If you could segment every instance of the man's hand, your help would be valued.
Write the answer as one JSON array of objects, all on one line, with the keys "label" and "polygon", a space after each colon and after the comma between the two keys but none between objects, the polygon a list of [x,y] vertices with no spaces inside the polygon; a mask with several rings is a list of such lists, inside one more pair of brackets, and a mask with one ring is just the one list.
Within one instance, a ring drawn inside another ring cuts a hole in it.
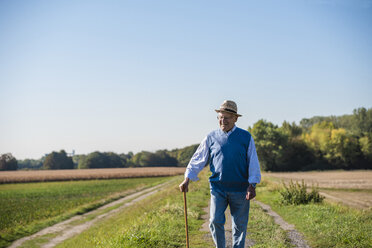
[{"label": "man's hand", "polygon": [[254,187],[251,185],[250,184],[247,190],[246,196],[246,200],[250,200],[254,198],[256,196],[255,187]]},{"label": "man's hand", "polygon": [[188,190],[189,178],[185,178],[185,179],[179,186],[181,192],[188,192]]}]

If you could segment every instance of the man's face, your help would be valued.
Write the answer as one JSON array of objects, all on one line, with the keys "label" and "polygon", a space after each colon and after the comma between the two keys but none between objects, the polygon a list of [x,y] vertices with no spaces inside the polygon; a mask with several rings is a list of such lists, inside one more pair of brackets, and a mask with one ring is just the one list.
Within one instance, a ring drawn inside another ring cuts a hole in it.
[{"label": "man's face", "polygon": [[234,125],[237,120],[237,116],[233,114],[225,112],[220,112],[218,115],[219,125],[222,131],[227,132],[231,130],[234,126]]}]

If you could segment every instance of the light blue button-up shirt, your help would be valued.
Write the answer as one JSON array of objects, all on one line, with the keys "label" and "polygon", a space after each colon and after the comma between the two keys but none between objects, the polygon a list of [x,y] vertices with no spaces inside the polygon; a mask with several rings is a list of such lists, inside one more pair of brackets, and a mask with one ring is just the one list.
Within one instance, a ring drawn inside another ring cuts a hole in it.
[{"label": "light blue button-up shirt", "polygon": [[[199,180],[198,175],[202,169],[206,166],[209,156],[209,146],[208,141],[206,136],[201,143],[192,157],[187,167],[185,172],[185,176],[193,181]],[[260,183],[261,179],[260,167],[254,142],[252,135],[251,137],[250,144],[247,151],[249,174],[248,183],[252,184]],[[228,137],[231,133],[235,131],[236,127],[235,125],[229,132],[223,132]]]}]

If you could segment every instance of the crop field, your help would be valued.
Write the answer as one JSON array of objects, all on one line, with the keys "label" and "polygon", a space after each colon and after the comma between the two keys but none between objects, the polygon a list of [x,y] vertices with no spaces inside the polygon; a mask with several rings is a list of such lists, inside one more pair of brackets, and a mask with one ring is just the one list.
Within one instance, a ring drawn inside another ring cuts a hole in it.
[{"label": "crop field", "polygon": [[325,196],[329,200],[339,202],[356,208],[367,209],[372,207],[372,171],[362,170],[364,171],[320,171],[302,172],[272,173],[264,173],[263,178],[267,177],[272,179],[277,182],[283,182],[287,183],[291,180],[300,182],[303,180],[310,187],[313,185],[319,187],[321,194]]},{"label": "crop field", "polygon": [[183,167],[148,167],[144,168],[116,168],[102,169],[60,170],[48,170],[26,171],[4,171],[0,172],[0,183],[8,183],[31,182],[63,181],[70,180],[80,180],[103,179],[113,179],[126,178],[147,177],[170,176],[184,174],[185,168]]},{"label": "crop field", "polygon": [[0,184],[0,247],[3,247],[12,241],[35,232],[45,227],[61,221],[77,214],[83,213],[96,208],[114,200],[134,192],[163,182],[169,180],[169,177],[150,177],[146,178],[137,178],[102,180],[93,180],[54,182],[23,183],[11,184]]}]

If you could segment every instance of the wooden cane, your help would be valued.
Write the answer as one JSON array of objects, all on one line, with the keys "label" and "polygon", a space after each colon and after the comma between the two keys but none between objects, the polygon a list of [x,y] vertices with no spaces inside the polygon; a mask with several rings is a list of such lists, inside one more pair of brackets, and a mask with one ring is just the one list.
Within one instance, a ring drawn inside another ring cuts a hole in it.
[{"label": "wooden cane", "polygon": [[186,197],[186,193],[184,190],[183,194],[184,202],[184,208],[185,222],[186,238],[186,247],[189,248],[189,244],[188,229],[187,213],[187,204]]}]

